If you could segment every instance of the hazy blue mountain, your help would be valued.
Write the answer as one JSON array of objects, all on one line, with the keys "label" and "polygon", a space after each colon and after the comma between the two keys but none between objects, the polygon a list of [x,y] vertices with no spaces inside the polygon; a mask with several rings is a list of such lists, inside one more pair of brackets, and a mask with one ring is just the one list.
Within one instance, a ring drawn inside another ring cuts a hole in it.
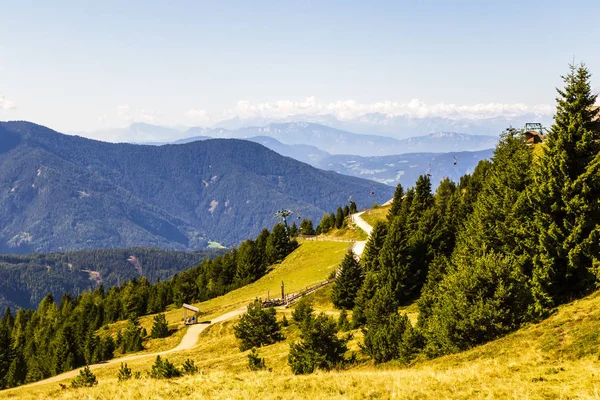
[{"label": "hazy blue mountain", "polygon": [[231,245],[258,234],[261,228],[274,225],[273,215],[278,209],[289,208],[306,217],[319,220],[324,212],[328,212],[345,203],[351,195],[361,208],[391,198],[394,188],[377,183],[377,196],[369,196],[370,181],[319,170],[308,165],[278,154],[257,143],[238,140],[206,140],[177,145],[155,146],[107,143],[58,133],[42,126],[26,122],[0,122],[0,252],[59,251],[93,248],[149,246],[183,250],[204,248],[209,240]]},{"label": "hazy blue mountain", "polygon": [[[330,154],[314,146],[306,145],[288,145],[282,143],[276,139],[266,136],[258,136],[244,139],[246,140],[258,143],[274,151],[281,155],[295,159],[306,163],[315,166],[322,160],[330,155]],[[156,145],[160,146],[168,144],[182,144],[211,139],[209,136],[194,136],[187,138],[178,140],[171,143],[153,142],[155,143],[144,143],[150,145]]]},{"label": "hazy blue mountain", "polygon": [[437,186],[442,179],[447,177],[457,182],[462,175],[472,172],[479,161],[490,158],[493,153],[493,149],[481,151],[473,152],[439,153],[413,153],[389,156],[375,157],[363,157],[351,155],[333,155],[316,164],[318,167],[347,175],[360,177],[395,186],[400,183],[405,187],[413,186],[419,175],[430,173],[433,187]]},{"label": "hazy blue mountain", "polygon": [[322,150],[314,146],[302,144],[296,144],[288,145],[282,143],[276,139],[266,136],[260,136],[256,137],[251,137],[246,139],[260,144],[284,156],[290,157],[314,166],[318,165],[323,160],[331,155],[327,152]]},{"label": "hazy blue mountain", "polygon": [[185,132],[187,128],[178,128],[168,127],[139,122],[133,123],[129,126],[125,128],[115,128],[99,130],[92,133],[93,137],[100,138],[106,141],[120,143],[161,144],[170,143],[180,138],[187,136]]},{"label": "hazy blue mountain", "polygon": [[414,152],[476,151],[494,147],[499,136],[473,135],[451,132],[434,133],[423,136],[399,140],[384,136],[357,134],[318,124],[299,122],[293,123],[275,124],[259,127],[246,127],[233,130],[221,128],[196,128],[189,130],[188,134],[200,134],[212,137],[227,138],[241,138],[248,139],[258,136],[264,136],[273,138],[284,144],[293,145],[310,145],[331,154],[355,154],[363,156],[379,156],[401,154]]},{"label": "hazy blue mountain", "polygon": [[315,116],[311,115],[295,115],[285,118],[255,118],[245,119],[235,118],[223,121],[215,125],[214,128],[233,130],[254,126],[263,126],[274,124],[292,123],[298,121],[305,121],[311,123],[326,125],[336,129],[363,134],[389,136],[400,139],[416,136],[421,136],[436,132],[459,132],[474,135],[488,135],[497,136],[504,130],[510,126],[521,128],[528,122],[539,122],[548,127],[552,125],[552,117],[547,115],[527,114],[515,117],[469,118],[462,118],[454,119],[439,117],[427,117],[419,118],[404,116],[397,116],[393,117],[377,113],[373,113],[346,120],[342,120],[330,115]]}]

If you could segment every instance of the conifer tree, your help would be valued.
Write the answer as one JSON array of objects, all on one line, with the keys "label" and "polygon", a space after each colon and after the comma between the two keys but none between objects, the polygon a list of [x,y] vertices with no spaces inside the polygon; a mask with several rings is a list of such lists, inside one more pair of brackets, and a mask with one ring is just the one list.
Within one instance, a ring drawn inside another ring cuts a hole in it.
[{"label": "conifer tree", "polygon": [[298,228],[296,223],[295,220],[289,230],[289,235],[292,239],[293,238],[297,237],[298,233]]},{"label": "conifer tree", "polygon": [[264,345],[269,345],[277,342],[283,340],[281,329],[276,319],[276,312],[274,308],[263,308],[259,300],[255,300],[253,303],[249,304],[247,312],[241,316],[238,322],[234,327],[235,337],[240,341],[239,345],[241,352],[255,347],[260,347]]},{"label": "conifer tree", "polygon": [[12,360],[12,343],[10,334],[9,327],[5,325],[5,320],[0,323],[0,388],[7,388],[7,377]]},{"label": "conifer tree", "polygon": [[343,309],[352,309],[355,304],[355,298],[364,278],[363,271],[361,267],[356,259],[352,250],[348,250],[338,269],[338,274],[332,288],[332,301],[335,307]]},{"label": "conifer tree", "polygon": [[343,227],[344,221],[344,213],[342,208],[340,207],[338,207],[336,213],[335,222],[335,226],[337,229],[341,229]]},{"label": "conifer tree", "polygon": [[294,309],[292,313],[292,317],[293,321],[299,325],[301,325],[306,321],[314,316],[313,315],[314,309],[312,305],[312,300],[308,297],[303,297],[297,304]]},{"label": "conifer tree", "polygon": [[404,194],[404,190],[401,184],[398,184],[396,187],[391,205],[390,209],[387,216],[388,221],[392,221],[395,216],[399,215],[402,205]]},{"label": "conifer tree", "polygon": [[349,213],[352,214],[358,212],[357,205],[354,201],[350,201]]},{"label": "conifer tree", "polygon": [[336,323],[332,318],[324,314],[319,315],[306,321],[301,328],[301,342],[295,342],[290,345],[290,351],[288,357],[288,362],[294,374],[308,374],[313,372],[317,369],[329,370],[340,364],[344,361],[344,355],[347,350],[347,338],[337,338],[338,331]]},{"label": "conifer tree", "polygon": [[388,224],[383,221],[377,221],[373,227],[373,230],[366,244],[361,257],[361,262],[364,266],[366,271],[379,271],[379,254],[385,242],[388,230]]},{"label": "conifer tree", "polygon": [[[267,242],[266,249],[267,255],[271,264],[275,263],[280,262],[288,255],[291,250],[292,244],[289,237],[283,224],[277,223],[274,227],[269,237]],[[238,256],[239,259],[239,253]]]},{"label": "conifer tree", "polygon": [[165,314],[162,313],[155,316],[154,319],[150,337],[154,338],[163,338],[169,336],[169,329]]},{"label": "conifer tree", "polygon": [[6,381],[6,386],[7,388],[18,386],[24,383],[26,378],[27,370],[27,366],[22,351],[17,348],[13,348],[13,357],[7,374]]},{"label": "conifer tree", "polygon": [[[247,240],[242,243],[237,251],[236,259],[237,267],[235,279],[236,282],[243,282],[247,283],[252,282],[261,277],[265,272],[263,268],[265,264],[262,262],[257,246],[253,240]],[[268,241],[269,242],[274,235],[270,235]],[[268,242],[265,248],[269,248]]]},{"label": "conifer tree", "polygon": [[300,229],[299,233],[303,235],[313,235],[315,234],[315,230],[313,226],[312,220],[304,218],[306,219],[303,219],[300,225]]},{"label": "conifer tree", "polygon": [[592,110],[598,96],[592,93],[589,70],[582,64],[578,66],[571,65],[569,74],[563,77],[565,89],[558,89],[557,108],[554,124],[546,139],[544,151],[534,171],[535,179],[531,194],[534,212],[535,245],[533,275],[533,291],[535,298],[535,311],[540,315],[572,295],[579,295],[593,288],[596,278],[592,269],[593,259],[598,257],[600,232],[600,217],[598,169],[600,148],[600,130],[593,120],[598,117],[598,109]]}]

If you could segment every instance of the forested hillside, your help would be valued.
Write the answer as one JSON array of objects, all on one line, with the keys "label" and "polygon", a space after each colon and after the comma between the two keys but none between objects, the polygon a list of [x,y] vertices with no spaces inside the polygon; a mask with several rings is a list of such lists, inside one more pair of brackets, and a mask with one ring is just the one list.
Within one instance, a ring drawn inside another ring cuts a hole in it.
[{"label": "forested hillside", "polygon": [[[106,290],[102,284],[77,296],[65,293],[59,298],[49,294],[42,299],[37,310],[19,309],[15,314],[9,307],[0,321],[0,389],[36,381],[84,365],[88,365],[111,359],[116,351],[123,353],[141,351],[144,347],[144,341],[148,339],[149,333],[139,325],[138,317],[145,315],[162,312],[171,304],[180,307],[184,302],[188,303],[210,299],[255,281],[267,273],[270,265],[280,262],[298,246],[291,238],[282,224],[276,224],[271,232],[264,228],[256,240],[245,240],[238,249],[212,259],[206,259],[199,265],[181,272],[170,279],[152,284],[144,275]],[[97,332],[101,327],[119,320],[129,320],[127,327],[115,337]],[[79,252],[79,260],[93,259],[94,252]],[[168,327],[163,327],[164,336],[169,336]]]},{"label": "forested hillside", "polygon": [[56,298],[60,298],[64,292],[76,295],[86,290],[95,289],[101,284],[107,289],[135,278],[143,276],[151,282],[168,279],[178,272],[199,264],[204,260],[222,254],[225,250],[207,250],[191,252],[170,251],[151,248],[131,248],[129,249],[107,249],[87,250],[59,253],[36,253],[29,255],[0,255],[0,307],[25,308],[35,308],[44,297],[50,293]]},{"label": "forested hillside", "polygon": [[[363,254],[362,262],[366,271],[359,290],[349,291],[347,304],[354,304],[353,323],[364,332],[364,351],[377,363],[395,360],[408,363],[419,354],[432,357],[461,351],[494,339],[517,329],[526,323],[547,317],[561,304],[583,296],[596,289],[600,280],[600,129],[597,110],[592,107],[598,97],[591,92],[590,75],[585,66],[574,66],[565,78],[565,88],[559,91],[555,122],[544,143],[533,146],[526,144],[524,133],[510,128],[503,134],[491,160],[480,162],[473,174],[464,176],[457,185],[447,179],[432,194],[430,178],[425,174],[417,180],[415,187],[405,191],[398,185],[387,221],[376,226]],[[413,327],[397,309],[416,300],[418,304],[418,324]]]},{"label": "forested hillside", "polygon": [[[283,208],[291,209],[304,217],[318,219],[326,211],[345,204],[350,196],[362,207],[388,200],[394,192],[392,188],[360,179],[322,171],[276,153],[256,143],[238,140],[210,140],[178,145],[150,146],[105,143],[57,133],[45,127],[26,122],[2,122],[0,126],[0,252],[13,253],[144,246],[168,248],[177,250],[205,248],[209,240],[231,245],[258,234],[262,228],[273,226],[273,213]],[[370,194],[372,185],[376,188],[374,196]]]}]

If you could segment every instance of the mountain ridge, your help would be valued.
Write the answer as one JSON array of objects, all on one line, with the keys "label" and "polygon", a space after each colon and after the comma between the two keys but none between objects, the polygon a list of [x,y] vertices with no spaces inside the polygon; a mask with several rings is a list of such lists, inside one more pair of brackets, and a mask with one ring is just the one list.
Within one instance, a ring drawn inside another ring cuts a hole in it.
[{"label": "mountain ridge", "polygon": [[0,252],[61,251],[91,248],[149,246],[180,250],[205,248],[209,239],[231,246],[246,238],[256,236],[261,229],[274,223],[273,213],[280,208],[290,208],[302,216],[317,220],[326,212],[346,203],[351,195],[362,208],[390,198],[394,189],[379,184],[376,196],[368,195],[372,182],[320,170],[278,154],[256,143],[232,139],[217,139],[178,145],[152,146],[108,143],[59,133],[42,126],[26,122],[0,123],[0,195]]}]

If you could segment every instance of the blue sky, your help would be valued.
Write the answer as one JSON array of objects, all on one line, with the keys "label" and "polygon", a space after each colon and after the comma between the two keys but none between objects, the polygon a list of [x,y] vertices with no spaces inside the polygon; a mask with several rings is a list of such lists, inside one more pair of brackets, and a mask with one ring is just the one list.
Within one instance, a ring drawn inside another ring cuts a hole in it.
[{"label": "blue sky", "polygon": [[[68,132],[87,131],[139,121],[168,125],[208,125],[228,117],[271,116],[298,113],[331,113],[346,119],[372,111],[421,115],[456,116],[460,114],[476,117],[524,111],[548,112],[569,61],[584,61],[592,72],[600,75],[600,3],[596,1],[502,1],[314,1],[124,2],[108,1],[38,2],[0,0],[0,120],[26,119]],[[593,76],[595,88],[600,88],[600,77]]]}]

